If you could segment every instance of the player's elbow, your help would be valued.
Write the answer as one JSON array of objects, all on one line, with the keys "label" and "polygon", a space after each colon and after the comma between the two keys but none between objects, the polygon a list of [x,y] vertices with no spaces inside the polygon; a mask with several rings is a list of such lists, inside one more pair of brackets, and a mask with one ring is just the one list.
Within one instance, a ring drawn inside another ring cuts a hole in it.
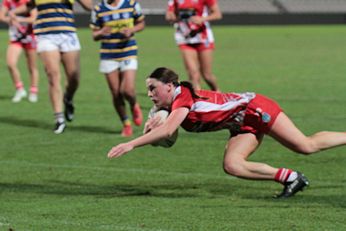
[{"label": "player's elbow", "polygon": [[1,14],[0,17],[0,22],[6,22],[5,17],[5,16]]},{"label": "player's elbow", "polygon": [[167,127],[161,130],[163,131],[162,134],[162,138],[164,139],[168,139],[174,136],[174,135],[176,131],[176,129],[170,128],[168,127],[167,129]]},{"label": "player's elbow", "polygon": [[168,139],[172,136],[173,132],[172,134],[169,130],[167,130],[161,133],[162,137],[162,139]]}]

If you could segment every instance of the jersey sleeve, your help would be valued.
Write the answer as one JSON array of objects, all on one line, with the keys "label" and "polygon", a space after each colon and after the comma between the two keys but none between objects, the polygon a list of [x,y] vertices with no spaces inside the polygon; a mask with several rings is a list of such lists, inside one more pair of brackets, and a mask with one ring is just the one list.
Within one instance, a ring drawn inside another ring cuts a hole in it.
[{"label": "jersey sleeve", "polygon": [[92,11],[91,14],[90,23],[89,25],[91,29],[100,29],[102,27],[102,23],[98,15],[98,13],[99,9],[100,9],[98,5],[96,5]]},{"label": "jersey sleeve", "polygon": [[135,2],[134,7],[134,11],[133,15],[135,20],[138,21],[140,21],[144,19],[144,15],[143,15],[141,7],[139,3],[137,2]]},{"label": "jersey sleeve", "polygon": [[215,4],[217,4],[217,0],[205,0],[207,6],[210,7],[214,5]]},{"label": "jersey sleeve", "polygon": [[175,12],[176,11],[176,7],[175,2],[174,0],[169,0],[168,2],[167,11],[171,12]]},{"label": "jersey sleeve", "polygon": [[7,8],[5,9],[10,9],[10,2],[8,0],[4,0],[1,5],[3,5],[1,6]]},{"label": "jersey sleeve", "polygon": [[172,106],[172,111],[178,108],[184,107],[189,109],[190,110],[194,102],[191,93],[188,89],[184,88],[181,87],[180,90],[175,97]]}]

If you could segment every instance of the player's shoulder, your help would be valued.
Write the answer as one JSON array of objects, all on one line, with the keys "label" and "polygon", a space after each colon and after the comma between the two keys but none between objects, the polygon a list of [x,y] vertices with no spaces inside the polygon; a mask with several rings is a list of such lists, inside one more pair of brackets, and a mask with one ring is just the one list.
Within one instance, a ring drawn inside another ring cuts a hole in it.
[{"label": "player's shoulder", "polygon": [[9,7],[9,6],[12,1],[13,0],[3,0],[1,5],[4,6]]},{"label": "player's shoulder", "polygon": [[93,11],[100,13],[103,12],[108,11],[110,10],[108,6],[107,5],[106,1],[102,0],[100,2],[95,5],[94,6]]},{"label": "player's shoulder", "polygon": [[98,12],[98,11],[102,10],[101,9],[104,5],[103,1],[99,2],[98,4],[94,5],[93,10],[94,11]]}]

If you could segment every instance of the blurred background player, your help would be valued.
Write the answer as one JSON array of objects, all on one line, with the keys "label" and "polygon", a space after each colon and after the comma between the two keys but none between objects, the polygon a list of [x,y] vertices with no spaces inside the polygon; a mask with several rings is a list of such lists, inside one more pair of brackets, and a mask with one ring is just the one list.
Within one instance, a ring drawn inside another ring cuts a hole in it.
[{"label": "blurred background player", "polygon": [[[74,21],[73,4],[74,0],[33,0],[28,4],[19,8],[15,11],[16,14],[27,11],[32,8],[36,7],[38,11],[38,15],[34,25],[34,33],[37,38],[37,50],[43,62],[48,79],[49,85],[49,93],[52,106],[54,113],[55,121],[54,134],[61,134],[64,130],[66,126],[65,119],[72,122],[74,115],[74,111],[73,98],[79,85],[80,77],[80,44],[76,32],[76,27]],[[67,78],[65,91],[63,95],[61,87],[60,61],[63,65],[64,69]],[[92,8],[92,0],[78,0],[83,8],[90,11]],[[63,114],[63,102],[65,107],[65,110]]]},{"label": "blurred background player", "polygon": [[111,93],[114,107],[123,123],[122,136],[127,137],[133,134],[131,123],[126,111],[125,100],[129,103],[135,125],[140,126],[143,119],[140,107],[136,100],[135,83],[136,72],[138,64],[137,59],[137,46],[134,34],[144,29],[145,24],[139,3],[134,0],[111,0],[109,1],[103,1],[94,7],[92,14],[90,27],[93,29],[92,34],[95,41],[101,41],[100,58],[100,72],[104,73]]},{"label": "blurred background player", "polygon": [[287,168],[276,168],[263,163],[249,161],[248,159],[260,145],[264,135],[269,135],[284,146],[293,151],[307,155],[338,146],[346,144],[346,132],[332,132],[326,131],[318,132],[310,136],[305,136],[293,123],[276,102],[262,95],[250,92],[242,93],[223,93],[206,90],[194,90],[190,82],[180,82],[176,73],[166,68],[158,68],[149,75],[146,81],[149,97],[157,108],[165,108],[172,111],[164,123],[158,124],[155,118],[147,120],[145,127],[147,133],[142,136],[128,142],[120,144],[112,148],[108,154],[109,158],[118,157],[125,154],[135,148],[148,144],[154,143],[159,140],[171,137],[180,126],[189,132],[210,132],[225,129],[231,133],[224,153],[224,171],[229,174],[243,179],[260,180],[274,180],[285,185],[283,190],[277,197],[282,198],[291,197],[310,183],[303,174]]},{"label": "blurred background player", "polygon": [[212,71],[214,43],[214,39],[209,22],[209,21],[218,20],[223,17],[219,8],[217,0],[168,0],[168,7],[166,13],[166,20],[174,24],[176,30],[175,35],[175,39],[183,58],[185,67],[189,77],[189,79],[192,83],[195,89],[201,89],[200,82],[201,75],[211,90],[219,91],[216,79]]},{"label": "blurred background player", "polygon": [[24,87],[23,81],[21,80],[21,76],[17,66],[18,61],[23,50],[24,50],[27,62],[27,66],[30,74],[30,85],[29,96],[28,98],[30,102],[38,102],[38,89],[39,75],[36,63],[36,41],[33,32],[32,24],[37,16],[37,9],[32,9],[29,13],[25,13],[17,17],[13,21],[8,15],[9,11],[13,10],[22,5],[24,5],[30,0],[3,0],[0,12],[0,20],[8,24],[9,26],[9,41],[6,58],[9,71],[16,89],[15,94],[11,101],[15,103],[20,102],[23,98],[27,97],[27,93]]}]

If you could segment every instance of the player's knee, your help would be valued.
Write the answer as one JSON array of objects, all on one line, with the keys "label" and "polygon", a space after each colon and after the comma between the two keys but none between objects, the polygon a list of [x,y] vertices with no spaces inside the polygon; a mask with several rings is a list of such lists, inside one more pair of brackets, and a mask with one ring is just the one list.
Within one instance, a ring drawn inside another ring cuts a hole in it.
[{"label": "player's knee", "polygon": [[112,96],[114,99],[119,99],[121,95],[120,91],[117,89],[113,89],[111,90]]},{"label": "player's knee", "polygon": [[50,79],[55,79],[60,75],[60,71],[55,69],[52,69],[45,67],[45,72],[49,80]]},{"label": "player's knee", "polygon": [[303,144],[302,144],[297,147],[296,147],[294,151],[295,151],[300,154],[307,155],[312,154],[319,151],[318,147],[312,142],[310,141],[308,141]]},{"label": "player's knee", "polygon": [[241,166],[240,168],[241,164],[237,161],[233,160],[234,161],[225,161],[223,165],[224,172],[230,175],[238,177],[239,176],[241,176]]},{"label": "player's knee", "polygon": [[7,64],[7,68],[11,71],[15,70],[17,68],[15,63],[9,62]]},{"label": "player's knee", "polygon": [[135,92],[133,88],[127,88],[125,89],[120,89],[120,94],[121,94],[126,98],[134,98],[135,96]]},{"label": "player's knee", "polygon": [[213,79],[213,74],[209,71],[204,71],[202,72],[204,79],[208,80]]},{"label": "player's knee", "polygon": [[189,70],[188,72],[191,79],[192,80],[198,80],[200,78],[200,74],[198,70]]}]

